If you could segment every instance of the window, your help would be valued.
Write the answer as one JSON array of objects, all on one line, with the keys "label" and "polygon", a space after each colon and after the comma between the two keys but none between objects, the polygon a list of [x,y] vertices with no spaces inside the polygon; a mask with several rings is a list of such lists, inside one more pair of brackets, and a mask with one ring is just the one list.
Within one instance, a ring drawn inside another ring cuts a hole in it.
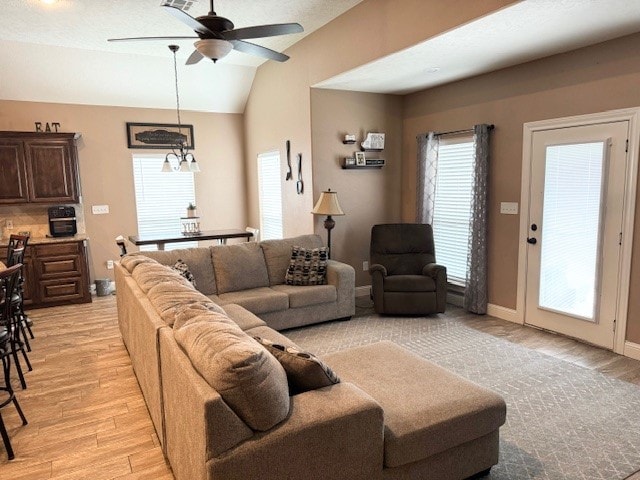
[{"label": "window", "polygon": [[465,287],[466,282],[467,260],[473,179],[474,147],[473,140],[469,137],[459,138],[453,139],[441,139],[438,154],[433,224],[437,263],[447,265],[447,274],[449,283]]},{"label": "window", "polygon": [[283,238],[282,201],[280,155],[278,151],[263,153],[258,155],[258,171],[259,193],[260,220],[261,240]]},{"label": "window", "polygon": [[[133,155],[133,167],[138,229],[139,236],[180,231],[181,227],[180,218],[186,216],[186,208],[190,202],[195,204],[194,174],[190,172],[161,172],[164,155]],[[166,245],[166,250],[196,247],[198,242],[182,242]],[[156,245],[140,246],[140,250],[156,250]]]}]

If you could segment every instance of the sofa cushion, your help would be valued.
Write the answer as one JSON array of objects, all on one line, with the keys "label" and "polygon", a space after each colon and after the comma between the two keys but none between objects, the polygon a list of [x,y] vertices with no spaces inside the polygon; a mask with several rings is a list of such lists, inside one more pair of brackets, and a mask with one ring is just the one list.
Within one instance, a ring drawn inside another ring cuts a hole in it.
[{"label": "sofa cushion", "polygon": [[289,304],[290,308],[298,308],[326,303],[332,303],[337,301],[337,291],[334,285],[299,286],[285,285],[275,285],[273,290],[287,294],[289,297]]},{"label": "sofa cushion", "polygon": [[193,323],[199,321],[212,321],[211,316],[208,314],[212,312],[222,314],[217,317],[218,321],[223,321],[234,323],[231,319],[227,318],[225,310],[221,307],[207,299],[206,301],[191,302],[180,305],[174,308],[175,316],[175,320],[172,326],[174,329],[178,329],[189,323]]},{"label": "sofa cushion", "polygon": [[323,246],[322,240],[319,235],[311,234],[291,238],[274,240],[263,240],[260,244],[263,251],[269,278],[269,283],[271,286],[285,283],[285,275],[290,263],[292,246],[297,245],[306,248],[318,248]]},{"label": "sofa cushion", "polygon": [[226,304],[224,309],[228,317],[232,320],[244,331],[257,327],[266,325],[266,323],[261,319],[242,306],[235,304]]},{"label": "sofa cushion", "polygon": [[140,253],[136,252],[136,253],[127,254],[120,259],[120,263],[130,274],[138,264],[145,263],[152,263],[155,261]]},{"label": "sofa cushion", "polygon": [[181,328],[173,331],[177,342],[183,348],[194,367],[211,387],[215,389],[240,418],[253,430],[266,431],[285,419],[289,413],[290,401],[286,374],[280,363],[261,346],[234,324],[230,324],[216,317],[225,317],[216,313],[209,314],[211,321],[200,321],[186,324]]},{"label": "sofa cushion", "polygon": [[218,295],[260,287],[268,287],[269,282],[266,264],[262,250],[255,241],[231,245],[219,245],[210,247],[217,284]]},{"label": "sofa cushion", "polygon": [[169,251],[148,251],[143,254],[155,260],[164,265],[172,266],[180,259],[188,266],[195,279],[199,291],[207,295],[215,294],[217,291],[211,255],[210,247],[199,247],[197,248],[178,249]]},{"label": "sofa cushion", "polygon": [[307,249],[296,245],[292,247],[291,257],[289,266],[285,275],[285,283],[289,285],[321,285],[326,283],[327,255],[327,248],[323,247],[311,249]]},{"label": "sofa cushion", "polygon": [[419,357],[391,342],[386,341],[365,346],[353,348],[328,355],[324,358],[340,373],[343,381],[353,383],[370,395],[383,407],[385,420],[384,447],[384,463],[386,467],[397,467],[422,460],[449,449],[482,437],[498,429],[505,422],[506,408],[504,400],[497,394]]},{"label": "sofa cushion", "polygon": [[422,275],[392,275],[390,276],[384,277],[384,292],[435,292],[436,286],[434,278]]},{"label": "sofa cushion", "polygon": [[286,310],[289,308],[289,298],[287,294],[279,292],[267,287],[263,287],[221,294],[217,296],[219,304],[223,306],[230,303],[238,304],[253,313],[257,315],[270,312]]},{"label": "sofa cushion", "polygon": [[183,309],[185,305],[194,304],[198,303],[204,306],[209,310],[216,311],[219,307],[201,293],[194,289],[190,286],[175,282],[161,282],[152,287],[147,294],[149,300],[160,316],[169,326],[173,326],[176,319],[176,315],[179,310]]},{"label": "sofa cushion", "polygon": [[149,263],[141,263],[136,265],[131,273],[132,277],[138,284],[141,290],[146,293],[153,287],[161,283],[169,282],[183,285],[194,291],[194,288],[192,284],[177,272],[168,267],[155,262]]},{"label": "sofa cushion", "polygon": [[328,365],[311,353],[305,352],[295,347],[282,345],[260,337],[252,337],[259,343],[280,362],[286,372],[289,386],[290,394],[293,395],[339,383],[340,379]]}]

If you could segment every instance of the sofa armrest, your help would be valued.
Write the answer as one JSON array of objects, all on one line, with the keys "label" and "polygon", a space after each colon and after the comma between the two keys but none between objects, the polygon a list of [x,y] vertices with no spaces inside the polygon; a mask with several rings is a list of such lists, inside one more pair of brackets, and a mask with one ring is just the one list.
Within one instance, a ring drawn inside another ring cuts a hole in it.
[{"label": "sofa armrest", "polygon": [[430,277],[434,279],[436,286],[436,302],[437,312],[441,313],[445,311],[447,288],[447,280],[446,267],[444,266],[433,263],[429,263],[423,267],[422,274]]},{"label": "sofa armrest", "polygon": [[328,260],[327,267],[327,284],[335,286],[337,293],[337,308],[339,317],[349,317],[355,315],[355,271],[353,267],[347,264],[332,260]]},{"label": "sofa armrest", "polygon": [[368,480],[381,478],[383,466],[383,410],[374,399],[351,383],[340,383],[329,387],[307,392],[291,397],[291,411],[287,419],[269,431],[257,434],[249,441],[241,444],[209,462],[209,478],[276,480],[284,478],[312,480]]}]

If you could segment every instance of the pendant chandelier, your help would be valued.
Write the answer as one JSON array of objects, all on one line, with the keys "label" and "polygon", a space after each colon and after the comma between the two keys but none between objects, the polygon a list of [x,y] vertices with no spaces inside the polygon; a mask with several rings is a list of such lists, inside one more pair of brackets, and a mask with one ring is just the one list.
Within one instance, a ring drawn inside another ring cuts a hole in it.
[{"label": "pendant chandelier", "polygon": [[[171,147],[172,151],[166,154],[161,172],[171,172],[175,171],[184,172],[200,172],[199,166],[193,154],[189,152],[186,135],[182,134],[181,124],[179,95],[176,53],[180,47],[176,45],[168,45],[173,54],[176,100],[176,106],[178,126],[178,134],[175,142]],[[178,166],[172,165],[171,160],[178,160]]]}]

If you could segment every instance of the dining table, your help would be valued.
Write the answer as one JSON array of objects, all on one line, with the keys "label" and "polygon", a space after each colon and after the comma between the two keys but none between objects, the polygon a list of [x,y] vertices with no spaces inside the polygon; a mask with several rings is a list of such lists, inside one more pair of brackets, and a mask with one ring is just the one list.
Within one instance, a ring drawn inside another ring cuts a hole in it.
[{"label": "dining table", "polygon": [[227,229],[225,230],[207,230],[196,233],[185,234],[180,232],[171,232],[155,234],[141,235],[132,235],[128,236],[129,241],[137,246],[155,244],[158,250],[164,250],[167,243],[172,243],[196,241],[210,240],[214,240],[221,244],[226,244],[228,239],[244,238],[247,242],[253,237],[253,233],[249,231],[237,229]]}]

